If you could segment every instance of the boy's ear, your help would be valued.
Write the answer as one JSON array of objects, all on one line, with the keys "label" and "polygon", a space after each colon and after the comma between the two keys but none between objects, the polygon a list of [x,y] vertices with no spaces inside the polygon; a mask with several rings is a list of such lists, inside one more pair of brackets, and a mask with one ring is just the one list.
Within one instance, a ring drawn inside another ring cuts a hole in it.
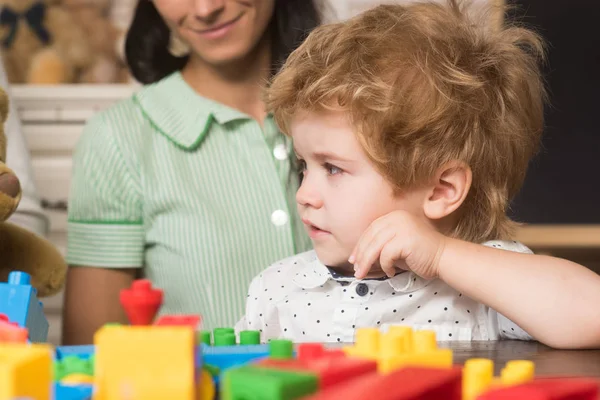
[{"label": "boy's ear", "polygon": [[439,220],[451,214],[461,206],[469,192],[472,181],[472,172],[469,166],[463,162],[457,161],[453,161],[440,168],[435,176],[429,191],[425,199],[424,210],[426,217],[432,220]]}]

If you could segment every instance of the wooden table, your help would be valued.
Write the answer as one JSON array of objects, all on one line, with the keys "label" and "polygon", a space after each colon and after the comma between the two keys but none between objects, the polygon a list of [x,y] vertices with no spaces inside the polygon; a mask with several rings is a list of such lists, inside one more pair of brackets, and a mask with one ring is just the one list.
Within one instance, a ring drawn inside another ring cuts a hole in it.
[{"label": "wooden table", "polygon": [[463,364],[465,360],[472,358],[487,358],[494,361],[497,375],[507,361],[517,359],[525,359],[535,362],[536,368],[536,376],[583,376],[600,378],[600,350],[555,350],[536,342],[510,341],[483,341],[481,342],[439,342],[439,347],[452,349],[455,363]]}]

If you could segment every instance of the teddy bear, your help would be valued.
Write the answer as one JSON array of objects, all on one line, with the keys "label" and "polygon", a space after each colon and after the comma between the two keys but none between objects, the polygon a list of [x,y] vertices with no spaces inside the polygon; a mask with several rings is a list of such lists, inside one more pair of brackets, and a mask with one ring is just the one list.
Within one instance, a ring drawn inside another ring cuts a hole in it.
[{"label": "teddy bear", "polygon": [[91,64],[92,54],[87,42],[84,30],[76,21],[73,14],[53,0],[0,0],[0,43],[2,47],[2,54],[9,81],[16,84],[50,84],[73,83],[79,71]]},{"label": "teddy bear", "polygon": [[9,110],[9,101],[5,92],[0,87],[0,282],[6,282],[10,272],[15,270],[28,273],[31,277],[31,285],[37,289],[39,297],[46,297],[57,293],[61,290],[65,280],[67,267],[63,256],[48,240],[6,221],[17,207],[21,198],[21,189],[18,178],[5,164],[6,156],[6,137],[3,129]]},{"label": "teddy bear", "polygon": [[113,4],[112,0],[58,0],[62,6],[73,15],[75,20],[83,29],[86,35],[86,40],[92,53],[92,59],[89,65],[82,70],[76,81],[80,83],[118,83],[126,81],[128,76],[126,66],[122,61],[117,51],[117,45],[122,35],[121,30],[110,20],[110,11]]}]

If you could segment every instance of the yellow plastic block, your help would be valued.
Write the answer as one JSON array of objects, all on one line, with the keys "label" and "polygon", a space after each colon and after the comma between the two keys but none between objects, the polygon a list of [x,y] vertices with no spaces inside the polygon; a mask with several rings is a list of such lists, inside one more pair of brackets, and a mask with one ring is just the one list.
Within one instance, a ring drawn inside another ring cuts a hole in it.
[{"label": "yellow plastic block", "polygon": [[60,380],[61,383],[67,385],[72,385],[93,384],[94,380],[92,376],[80,373],[74,373],[66,376]]},{"label": "yellow plastic block", "polygon": [[493,382],[494,374],[494,365],[493,360],[476,358],[477,359],[470,359],[466,361],[463,370],[463,400],[472,400],[489,389]]},{"label": "yellow plastic block", "polygon": [[534,379],[535,371],[535,365],[533,362],[525,360],[514,360],[507,363],[501,372],[500,381],[505,386],[522,384],[530,381]]},{"label": "yellow plastic block", "polygon": [[192,328],[180,326],[111,326],[98,331],[95,336],[96,353],[94,382],[95,386],[94,400],[165,400],[194,400],[196,395],[195,380],[195,336]]},{"label": "yellow plastic block", "polygon": [[383,357],[378,360],[378,372],[385,374],[390,373],[398,369],[405,367],[420,367],[443,368],[450,368],[453,364],[453,352],[449,349],[441,349],[433,351],[420,353],[411,353],[388,357]]},{"label": "yellow plastic block", "polygon": [[206,370],[202,370],[199,381],[197,391],[197,400],[211,400],[215,398],[216,390],[213,378]]},{"label": "yellow plastic block", "polygon": [[49,400],[51,395],[52,369],[52,349],[50,345],[32,344],[10,343],[12,344],[0,344],[0,400],[6,400],[18,398],[29,398],[37,400]]},{"label": "yellow plastic block", "polygon": [[347,355],[349,355],[367,359],[377,359],[379,355],[380,339],[380,331],[376,328],[361,328],[356,331],[356,336],[355,345],[347,347],[343,349]]},{"label": "yellow plastic block", "polygon": [[453,352],[449,349],[438,349],[435,332],[427,330],[415,331],[411,328],[406,326],[392,326],[384,335],[377,329],[373,328],[359,329],[356,336],[356,344],[345,349],[346,355],[375,360],[378,362],[378,369],[380,373],[389,373],[399,368],[410,366],[445,368],[453,367]]},{"label": "yellow plastic block", "polygon": [[386,334],[392,334],[401,337],[403,352],[413,352],[413,341],[414,343],[413,333],[414,333],[412,328],[407,326],[391,326]]}]

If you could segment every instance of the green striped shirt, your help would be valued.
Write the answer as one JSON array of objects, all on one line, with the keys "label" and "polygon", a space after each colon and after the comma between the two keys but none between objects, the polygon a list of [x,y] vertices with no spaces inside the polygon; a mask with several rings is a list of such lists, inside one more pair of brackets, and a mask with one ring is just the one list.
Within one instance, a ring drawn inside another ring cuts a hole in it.
[{"label": "green striped shirt", "polygon": [[166,292],[161,314],[186,313],[202,314],[205,328],[233,326],[242,315],[248,286],[252,278],[271,263],[311,247],[295,209],[295,193],[298,183],[290,140],[279,132],[271,117],[265,119],[263,126],[246,114],[200,96],[186,84],[180,73],[175,73],[157,83],[144,87],[135,95],[98,114],[88,122],[75,151],[69,209],[67,260],[71,265],[111,268],[143,267],[145,276]]}]

